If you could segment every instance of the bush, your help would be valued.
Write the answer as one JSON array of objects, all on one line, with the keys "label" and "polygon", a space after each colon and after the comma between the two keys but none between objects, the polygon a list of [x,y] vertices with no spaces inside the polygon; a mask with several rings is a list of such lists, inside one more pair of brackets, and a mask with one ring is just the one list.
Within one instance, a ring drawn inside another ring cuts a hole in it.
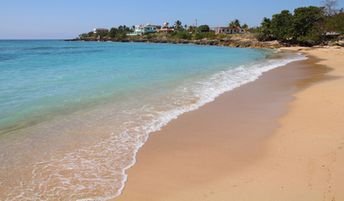
[{"label": "bush", "polygon": [[213,32],[209,32],[205,33],[198,33],[194,34],[193,38],[196,40],[205,39],[203,38],[211,39],[215,39],[216,37],[215,33]]},{"label": "bush", "polygon": [[192,38],[192,34],[188,33],[190,32],[184,31],[177,31],[179,32],[175,32],[171,34],[172,37],[178,39],[190,40]]},{"label": "bush", "polygon": [[197,28],[197,32],[201,33],[205,33],[210,31],[210,27],[207,25],[202,25],[198,27]]}]

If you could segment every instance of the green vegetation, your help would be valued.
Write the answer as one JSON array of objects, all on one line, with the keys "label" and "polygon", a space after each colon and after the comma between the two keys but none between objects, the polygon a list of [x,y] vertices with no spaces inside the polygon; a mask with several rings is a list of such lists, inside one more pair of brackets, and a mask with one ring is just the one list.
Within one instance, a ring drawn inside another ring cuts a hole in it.
[{"label": "green vegetation", "polygon": [[191,40],[192,38],[192,34],[185,30],[182,30],[174,32],[169,35],[171,37],[169,38],[178,39]]},{"label": "green vegetation", "polygon": [[337,36],[344,33],[344,15],[343,10],[337,11],[333,9],[333,0],[327,0],[328,4],[332,4],[326,6],[326,1],[324,7],[317,7],[313,6],[296,8],[292,14],[287,10],[283,10],[281,13],[273,15],[271,19],[267,18],[264,18],[260,26],[257,30],[257,38],[261,41],[267,41],[276,40],[288,44],[295,44],[307,46],[311,46],[320,44],[332,39],[334,37],[328,37],[327,33],[331,32],[333,35]]},{"label": "green vegetation", "polygon": [[103,37],[115,38],[120,39],[125,39],[127,34],[128,33],[129,33],[131,29],[124,25],[122,26],[117,27],[119,28],[111,28],[109,32],[105,35]]},{"label": "green vegetation", "polygon": [[[240,28],[244,30],[246,34],[240,34],[236,36],[231,36],[227,34],[216,34],[208,25],[192,26],[183,25],[182,21],[178,20],[170,27],[167,22],[160,32],[152,33],[148,33],[141,35],[129,34],[134,32],[135,27],[128,27],[124,25],[112,28],[108,31],[103,29],[94,32],[84,33],[79,36],[79,40],[85,40],[124,41],[137,41],[168,42],[191,42],[203,44],[207,41],[211,44],[229,44],[235,46],[242,46],[246,47],[251,46],[255,47],[260,46],[266,47],[266,44],[289,45],[294,45],[311,46],[321,44],[326,44],[330,41],[335,41],[343,38],[344,30],[344,11],[336,9],[337,0],[325,0],[323,7],[317,7],[313,6],[296,8],[293,12],[286,10],[274,15],[270,18],[264,18],[259,27],[251,28],[246,24],[242,24],[237,18],[228,23],[228,27],[234,29]],[[281,43],[264,43],[264,41],[274,41],[275,39]],[[155,27],[160,30],[160,25]]]},{"label": "green vegetation", "polygon": [[331,16],[328,16],[325,25],[325,29],[330,32],[335,32],[344,33],[344,12],[342,9],[340,12],[335,14]]},{"label": "green vegetation", "polygon": [[229,27],[241,27],[240,21],[237,19],[234,20],[229,23]]},{"label": "green vegetation", "polygon": [[248,31],[249,30],[249,26],[247,24],[243,24],[241,28],[245,31]]},{"label": "green vegetation", "polygon": [[210,27],[207,25],[202,25],[198,27],[197,28],[197,32],[201,33],[205,33],[210,32]]},{"label": "green vegetation", "polygon": [[174,25],[174,29],[178,31],[182,31],[184,28],[183,29],[182,22],[178,20],[177,20]]},{"label": "green vegetation", "polygon": [[223,36],[217,36],[214,31],[210,29],[209,25],[202,25],[197,27],[184,25],[184,27],[180,20],[177,20],[172,27],[174,31],[166,33],[167,32],[159,33],[151,33],[140,36],[133,36],[127,35],[133,32],[135,28],[134,26],[130,28],[124,25],[122,26],[112,28],[108,31],[97,32],[97,33],[92,32],[86,33],[79,35],[79,39],[84,40],[109,40],[113,41],[134,40],[173,40],[171,41],[180,40],[193,40],[210,39],[223,38]]},{"label": "green vegetation", "polygon": [[79,36],[80,39],[85,40],[101,40],[99,39],[106,40],[122,40],[127,38],[127,34],[131,32],[133,30],[125,25],[122,25],[116,28],[116,27],[111,28],[109,31],[101,31],[96,33],[94,32],[84,33],[80,35]]}]

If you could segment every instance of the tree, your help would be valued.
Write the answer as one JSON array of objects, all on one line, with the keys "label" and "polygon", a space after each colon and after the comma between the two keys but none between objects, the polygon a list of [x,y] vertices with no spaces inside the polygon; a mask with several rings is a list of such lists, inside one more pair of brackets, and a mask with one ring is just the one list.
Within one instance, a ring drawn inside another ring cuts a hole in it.
[{"label": "tree", "polygon": [[179,31],[183,29],[182,22],[178,20],[177,20],[174,25],[175,30],[178,30]]},{"label": "tree", "polygon": [[115,38],[119,31],[118,30],[118,29],[113,27],[113,28],[110,29],[108,36],[111,38]]},{"label": "tree", "polygon": [[335,32],[344,33],[344,16],[343,12],[339,11],[332,15],[327,15],[325,7],[308,6],[310,7],[302,7],[294,9],[294,14],[291,14],[289,11],[285,10],[278,14],[273,15],[272,19],[264,18],[260,27],[256,30],[258,31],[257,38],[263,41],[278,39],[277,40],[301,45],[310,46],[316,45],[331,39],[324,34],[327,32]]},{"label": "tree", "polygon": [[328,32],[337,32],[343,34],[344,32],[344,12],[340,12],[332,16],[328,16],[326,20],[325,26],[325,30]]},{"label": "tree", "polygon": [[88,38],[88,34],[87,33],[83,33],[79,35],[79,37],[80,39],[84,39]]},{"label": "tree", "polygon": [[126,33],[130,32],[130,28],[125,25],[120,25],[118,28],[119,31],[122,32],[126,32]]},{"label": "tree", "polygon": [[242,30],[243,28],[246,32],[249,28],[249,27],[246,23],[242,25]]},{"label": "tree", "polygon": [[293,15],[287,10],[282,10],[280,14],[276,14],[272,16],[271,25],[270,30],[271,28],[271,33],[276,40],[285,41],[291,39],[293,35]]},{"label": "tree", "polygon": [[202,25],[198,27],[197,28],[197,32],[204,33],[209,32],[210,31],[210,27],[207,25]]},{"label": "tree", "polygon": [[88,37],[93,37],[95,35],[93,31],[87,33]]},{"label": "tree", "polygon": [[236,20],[231,21],[229,25],[229,27],[241,27],[240,22],[238,19],[234,19]]},{"label": "tree", "polygon": [[271,27],[271,21],[270,19],[265,17],[262,22],[260,27],[258,29],[258,34],[257,36],[258,40],[263,41],[267,41],[272,40],[274,39],[272,34]]},{"label": "tree", "polygon": [[312,45],[317,44],[322,41],[321,40],[321,36],[323,35],[324,14],[324,10],[322,8],[311,6],[307,7],[301,7],[294,10],[293,23],[293,39],[297,41],[299,43],[301,43],[305,45]]},{"label": "tree", "polygon": [[192,33],[196,32],[197,28],[196,26],[189,26],[187,30],[188,32]]}]

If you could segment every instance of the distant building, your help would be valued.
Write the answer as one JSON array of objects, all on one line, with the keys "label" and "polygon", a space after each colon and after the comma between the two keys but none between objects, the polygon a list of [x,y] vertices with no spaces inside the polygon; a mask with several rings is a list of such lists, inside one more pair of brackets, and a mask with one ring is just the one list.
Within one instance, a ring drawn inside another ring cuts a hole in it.
[{"label": "distant building", "polygon": [[159,26],[148,24],[146,25],[136,25],[135,28],[134,32],[127,35],[135,36],[142,35],[150,33],[156,33],[158,29]]},{"label": "distant building", "polygon": [[94,28],[93,33],[97,34],[101,33],[105,33],[109,32],[109,30],[105,28]]},{"label": "distant building", "polygon": [[328,36],[340,36],[340,33],[336,32],[326,32],[325,35]]},{"label": "distant building", "polygon": [[240,34],[244,33],[244,30],[240,27],[215,27],[214,30],[215,30],[215,34]]},{"label": "distant building", "polygon": [[169,32],[173,32],[174,30],[174,29],[169,27],[169,23],[168,22],[164,22],[163,26],[159,29],[158,28],[158,32],[168,33]]}]

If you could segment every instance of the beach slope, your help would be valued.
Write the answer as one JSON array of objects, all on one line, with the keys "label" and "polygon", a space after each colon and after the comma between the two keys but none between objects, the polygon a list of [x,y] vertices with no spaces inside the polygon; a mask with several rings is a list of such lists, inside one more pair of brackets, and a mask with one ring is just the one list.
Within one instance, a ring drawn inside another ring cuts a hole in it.
[{"label": "beach slope", "polygon": [[265,200],[324,201],[344,200],[344,73],[344,49],[305,49],[299,50],[312,58],[306,61],[294,62],[284,67],[275,69],[266,73],[258,80],[226,93],[198,110],[184,114],[153,135],[138,154],[137,164],[128,171],[128,180],[122,195],[115,200],[128,201],[136,200],[144,201],[165,200],[192,201],[209,200],[213,201],[234,200]]}]

